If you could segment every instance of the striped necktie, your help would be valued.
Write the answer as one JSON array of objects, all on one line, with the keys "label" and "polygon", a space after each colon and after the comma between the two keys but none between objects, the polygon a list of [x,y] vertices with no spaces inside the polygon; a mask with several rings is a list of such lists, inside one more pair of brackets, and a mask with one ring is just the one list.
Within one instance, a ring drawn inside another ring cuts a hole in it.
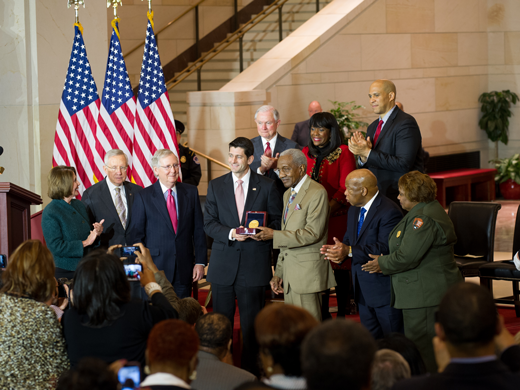
[{"label": "striped necktie", "polygon": [[292,189],[290,198],[289,199],[289,200],[284,213],[284,223],[286,220],[289,209],[290,206],[294,200],[297,194],[294,189]]},{"label": "striped necktie", "polygon": [[120,186],[115,188],[116,194],[115,200],[116,204],[116,210],[118,214],[119,218],[124,229],[126,229],[126,209],[123,202],[121,194],[121,190]]}]

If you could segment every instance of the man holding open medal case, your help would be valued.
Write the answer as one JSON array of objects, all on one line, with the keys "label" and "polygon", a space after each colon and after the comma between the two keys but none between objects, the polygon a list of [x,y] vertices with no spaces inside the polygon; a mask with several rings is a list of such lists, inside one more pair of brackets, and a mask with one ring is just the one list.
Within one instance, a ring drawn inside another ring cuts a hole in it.
[{"label": "man holding open medal case", "polygon": [[264,242],[250,239],[258,226],[267,226],[277,230],[281,227],[282,202],[274,180],[253,172],[248,165],[253,162],[254,146],[248,138],[238,137],[229,144],[229,154],[228,161],[232,172],[213,180],[209,184],[205,209],[204,227],[206,234],[214,239],[207,278],[212,283],[213,303],[214,311],[227,316],[233,325],[235,312],[235,297],[238,302],[244,345],[242,356],[242,368],[254,373],[258,372],[256,360],[257,349],[254,331],[254,320],[259,311],[263,308],[265,300],[265,289],[272,277],[271,261],[272,239]]}]

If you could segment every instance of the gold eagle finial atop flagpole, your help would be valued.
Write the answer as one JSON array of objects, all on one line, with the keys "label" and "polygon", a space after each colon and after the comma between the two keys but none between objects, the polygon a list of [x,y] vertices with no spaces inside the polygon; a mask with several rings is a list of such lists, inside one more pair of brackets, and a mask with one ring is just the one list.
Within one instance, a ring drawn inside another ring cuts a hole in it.
[{"label": "gold eagle finial atop flagpole", "polygon": [[117,19],[117,7],[119,6],[123,6],[122,1],[123,0],[107,0],[107,8],[111,6],[113,7],[114,11],[114,19]]},{"label": "gold eagle finial atop flagpole", "polygon": [[69,9],[72,5],[74,7],[75,13],[75,23],[79,23],[79,12],[78,12],[80,5],[84,5],[83,6],[85,9],[85,5],[84,0],[68,0],[68,7]]}]

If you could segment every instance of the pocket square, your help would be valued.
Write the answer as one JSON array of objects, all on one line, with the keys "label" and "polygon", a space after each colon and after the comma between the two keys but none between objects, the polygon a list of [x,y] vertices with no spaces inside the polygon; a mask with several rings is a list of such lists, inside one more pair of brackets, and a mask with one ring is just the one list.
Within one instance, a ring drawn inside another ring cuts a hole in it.
[{"label": "pocket square", "polygon": [[297,210],[301,210],[301,206],[298,204],[296,204],[295,208],[295,212]]}]

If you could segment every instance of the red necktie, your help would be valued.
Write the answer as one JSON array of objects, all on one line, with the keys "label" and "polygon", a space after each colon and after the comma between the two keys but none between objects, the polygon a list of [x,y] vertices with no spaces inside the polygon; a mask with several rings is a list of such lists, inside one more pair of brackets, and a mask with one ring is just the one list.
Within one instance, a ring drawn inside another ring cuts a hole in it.
[{"label": "red necktie", "polygon": [[265,155],[270,158],[272,157],[272,152],[269,142],[266,142],[266,147],[264,152],[264,156]]},{"label": "red necktie", "polygon": [[384,123],[383,120],[380,119],[380,120],[377,127],[376,132],[373,138],[373,146],[375,146],[378,138],[381,132],[383,124]]},{"label": "red necktie", "polygon": [[175,202],[173,195],[173,189],[169,189],[171,190],[168,190],[167,205],[168,213],[169,213],[173,228],[175,233],[177,233],[178,221],[177,216],[177,212]]}]

